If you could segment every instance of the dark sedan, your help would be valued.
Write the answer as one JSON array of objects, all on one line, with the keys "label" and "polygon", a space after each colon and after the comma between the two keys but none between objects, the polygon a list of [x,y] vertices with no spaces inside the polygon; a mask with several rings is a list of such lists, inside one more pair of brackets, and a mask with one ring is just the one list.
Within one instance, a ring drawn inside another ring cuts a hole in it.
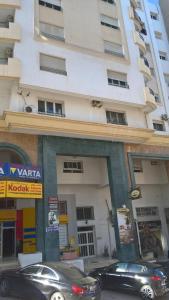
[{"label": "dark sedan", "polygon": [[165,294],[169,291],[168,286],[169,288],[169,280],[166,272],[162,266],[156,264],[141,262],[135,262],[131,263],[125,262],[118,262],[107,267],[95,269],[89,275],[95,278],[97,278],[100,283],[100,286],[104,289],[122,289],[136,292],[140,294],[143,299],[153,299],[158,296],[161,296]]},{"label": "dark sedan", "polygon": [[88,276],[82,272],[78,269],[70,265],[61,263],[52,263],[48,263],[38,264],[31,265],[24,268],[12,270],[3,271],[0,275],[0,292],[1,296],[11,296],[18,297],[23,299],[46,300],[100,300],[100,288],[98,282],[94,279]]}]

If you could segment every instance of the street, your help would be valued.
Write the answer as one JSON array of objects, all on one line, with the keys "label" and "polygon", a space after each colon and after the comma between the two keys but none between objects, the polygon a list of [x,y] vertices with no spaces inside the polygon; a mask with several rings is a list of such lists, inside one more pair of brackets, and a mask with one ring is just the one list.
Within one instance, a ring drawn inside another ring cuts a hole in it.
[{"label": "street", "polygon": [[[142,299],[138,296],[130,294],[122,293],[115,291],[104,291],[102,292],[102,296],[101,300],[124,300],[122,299],[129,300],[137,300]],[[0,300],[16,300],[16,298],[4,298],[0,297]],[[160,298],[157,299],[162,300],[168,300],[168,295],[165,296]],[[35,299],[34,299],[32,300],[37,300]]]}]

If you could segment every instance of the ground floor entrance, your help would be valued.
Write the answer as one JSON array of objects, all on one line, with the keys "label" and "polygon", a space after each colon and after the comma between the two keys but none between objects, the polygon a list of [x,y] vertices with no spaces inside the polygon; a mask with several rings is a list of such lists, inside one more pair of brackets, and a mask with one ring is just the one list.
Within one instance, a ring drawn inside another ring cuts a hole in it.
[{"label": "ground floor entrance", "polygon": [[95,246],[95,239],[94,228],[91,226],[87,227],[78,227],[78,239],[79,249],[79,253],[81,257],[92,257],[96,255]]},{"label": "ground floor entrance", "polygon": [[1,222],[0,225],[0,258],[13,257],[16,255],[16,223],[14,222]]}]

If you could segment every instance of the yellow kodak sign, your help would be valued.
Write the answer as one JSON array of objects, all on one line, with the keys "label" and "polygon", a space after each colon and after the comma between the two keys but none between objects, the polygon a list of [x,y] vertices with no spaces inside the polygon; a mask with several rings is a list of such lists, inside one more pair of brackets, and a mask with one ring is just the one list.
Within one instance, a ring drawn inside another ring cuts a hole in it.
[{"label": "yellow kodak sign", "polygon": [[0,181],[0,198],[4,198],[6,194],[6,181]]},{"label": "yellow kodak sign", "polygon": [[6,197],[17,198],[24,198],[41,199],[42,197],[42,184],[40,183],[21,182],[14,181],[7,181],[6,184]]}]

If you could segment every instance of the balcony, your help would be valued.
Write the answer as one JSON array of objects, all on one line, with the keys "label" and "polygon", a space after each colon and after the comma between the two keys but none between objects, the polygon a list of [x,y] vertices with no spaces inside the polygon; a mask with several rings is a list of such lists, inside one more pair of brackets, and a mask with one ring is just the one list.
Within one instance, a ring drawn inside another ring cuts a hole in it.
[{"label": "balcony", "polygon": [[158,106],[155,99],[155,95],[153,91],[153,90],[148,87],[145,87],[144,91],[145,99],[146,107],[145,105],[144,112],[145,112],[149,113],[155,110],[156,108],[157,110],[157,106]]},{"label": "balcony", "polygon": [[5,41],[9,40],[14,41],[20,41],[21,39],[21,33],[20,26],[18,24],[10,22],[9,23],[7,22],[4,23],[0,22],[0,40],[5,40]]},{"label": "balcony", "polygon": [[148,80],[151,80],[152,77],[150,68],[149,67],[148,61],[144,58],[142,57],[140,57],[138,61],[139,66],[140,70],[145,76]]},{"label": "balcony", "polygon": [[14,79],[16,78],[20,78],[21,74],[21,65],[20,61],[16,58],[9,57],[11,58],[0,58],[0,77],[3,78],[10,78]]},{"label": "balcony", "polygon": [[144,54],[145,52],[146,54],[146,46],[144,40],[144,39],[140,33],[136,31],[134,31],[133,35],[135,44],[137,44]]},{"label": "balcony", "polygon": [[4,7],[5,8],[21,8],[21,0],[0,0],[0,8]]}]

